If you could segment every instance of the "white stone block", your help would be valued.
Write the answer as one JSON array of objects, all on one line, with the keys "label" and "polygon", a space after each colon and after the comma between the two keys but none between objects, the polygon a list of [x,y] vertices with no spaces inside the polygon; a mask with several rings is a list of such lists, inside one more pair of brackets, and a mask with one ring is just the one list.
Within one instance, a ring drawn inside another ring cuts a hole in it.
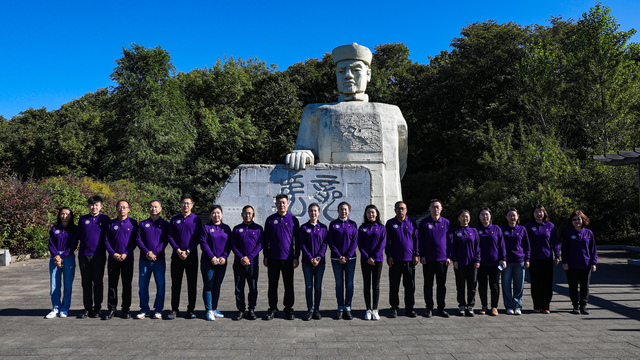
[{"label": "white stone block", "polygon": [[0,266],[6,266],[10,265],[11,261],[11,258],[10,253],[8,249],[0,249]]}]

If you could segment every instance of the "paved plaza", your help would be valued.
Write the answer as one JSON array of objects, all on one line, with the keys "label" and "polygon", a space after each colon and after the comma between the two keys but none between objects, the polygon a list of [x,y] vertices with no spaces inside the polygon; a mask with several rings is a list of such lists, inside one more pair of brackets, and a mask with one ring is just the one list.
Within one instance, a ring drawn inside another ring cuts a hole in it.
[{"label": "paved plaza", "polygon": [[[382,318],[378,321],[365,321],[360,268],[356,270],[356,286],[354,298],[354,321],[332,320],[336,305],[332,268],[326,267],[323,287],[322,320],[306,322],[299,319],[306,313],[302,270],[297,268],[295,277],[296,319],[288,322],[280,317],[271,321],[233,321],[229,318],[236,313],[233,290],[232,267],[228,267],[223,286],[219,308],[226,317],[212,322],[205,321],[201,295],[202,279],[198,279],[197,320],[125,320],[117,318],[107,321],[92,319],[79,320],[75,318],[82,308],[80,272],[76,271],[71,311],[68,318],[42,319],[50,310],[48,260],[28,260],[0,268],[0,358],[45,358],[49,359],[94,358],[188,358],[194,357],[263,359],[267,358],[430,359],[532,359],[589,358],[640,359],[640,267],[627,265],[627,259],[640,259],[639,253],[607,250],[599,252],[599,264],[591,279],[590,316],[572,315],[564,271],[558,265],[555,269],[555,291],[550,315],[532,313],[528,281],[523,299],[523,316],[505,315],[501,301],[499,317],[479,315],[473,318],[405,317],[402,308],[397,319],[388,319],[388,266],[383,271],[380,307]],[[257,315],[261,317],[267,310],[267,269],[261,266]],[[456,311],[454,273],[452,268],[448,270],[447,309],[453,315]],[[420,316],[424,313],[422,269],[418,264],[416,306]],[[136,256],[132,313],[136,315],[138,308]],[[170,307],[170,277],[167,265],[167,287],[166,308]],[[182,310],[186,309],[186,281],[184,281],[181,302]],[[476,297],[476,311],[480,306],[480,297]],[[106,307],[106,276],[104,308]]]}]

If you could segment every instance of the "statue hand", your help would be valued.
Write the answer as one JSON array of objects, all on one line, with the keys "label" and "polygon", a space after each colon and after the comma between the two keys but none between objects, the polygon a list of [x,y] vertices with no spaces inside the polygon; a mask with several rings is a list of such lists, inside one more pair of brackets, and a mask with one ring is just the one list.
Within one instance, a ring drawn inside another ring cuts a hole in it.
[{"label": "statue hand", "polygon": [[295,170],[301,170],[305,169],[307,164],[313,165],[315,160],[313,152],[310,150],[295,150],[286,156],[285,163],[290,169]]}]

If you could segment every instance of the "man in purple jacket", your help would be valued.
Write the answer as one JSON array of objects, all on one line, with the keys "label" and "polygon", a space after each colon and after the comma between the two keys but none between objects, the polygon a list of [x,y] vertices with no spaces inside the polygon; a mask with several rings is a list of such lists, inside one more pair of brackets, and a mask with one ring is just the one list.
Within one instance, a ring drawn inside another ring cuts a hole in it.
[{"label": "man in purple jacket", "polygon": [[288,196],[284,194],[278,194],[276,197],[276,203],[277,213],[273,214],[266,219],[264,230],[264,242],[262,247],[264,255],[264,264],[268,269],[268,291],[269,307],[268,312],[263,318],[263,320],[272,320],[277,314],[278,293],[277,292],[280,273],[282,273],[284,288],[284,303],[285,319],[290,320],[294,319],[293,309],[294,301],[294,292],[293,288],[294,278],[294,269],[298,267],[299,263],[299,250],[296,239],[299,229],[299,224],[298,219],[287,211],[289,204]]},{"label": "man in purple jacket", "polygon": [[140,250],[139,265],[139,284],[140,312],[135,318],[143,320],[146,316],[150,316],[149,297],[149,285],[152,273],[155,280],[157,290],[154,305],[153,319],[161,319],[164,306],[165,296],[165,275],[166,269],[165,254],[164,250],[168,242],[167,236],[169,223],[160,216],[162,209],[160,201],[156,200],[149,201],[149,218],[139,223],[139,230],[136,237],[136,241]]},{"label": "man in purple jacket", "polygon": [[188,290],[188,302],[186,319],[195,319],[195,307],[197,286],[198,266],[198,257],[197,246],[199,242],[200,233],[202,229],[202,222],[200,218],[191,212],[194,205],[191,195],[187,194],[182,194],[180,203],[181,213],[173,217],[170,222],[168,234],[168,241],[174,249],[171,259],[171,277],[172,281],[171,298],[171,303],[172,309],[167,318],[171,320],[179,316],[179,310],[181,289],[183,277],[183,273],[186,273]]},{"label": "man in purple jacket", "polygon": [[78,319],[86,319],[87,317],[96,318],[100,317],[101,306],[103,299],[103,292],[104,288],[103,281],[106,259],[104,241],[104,231],[110,219],[107,215],[100,213],[103,201],[99,195],[93,195],[88,200],[89,214],[80,217],[78,224],[77,235],[79,242],[78,258],[82,282],[84,311],[77,316]]},{"label": "man in purple jacket", "polygon": [[418,227],[415,220],[406,216],[407,212],[407,207],[404,202],[398,201],[395,205],[395,210],[396,216],[386,222],[387,242],[385,250],[389,267],[390,290],[389,299],[391,307],[391,318],[397,317],[397,311],[399,307],[399,296],[398,296],[401,278],[404,286],[405,313],[409,318],[418,316],[414,310],[415,276],[415,267],[419,260],[418,251]]},{"label": "man in purple jacket", "polygon": [[117,290],[119,278],[122,278],[122,286],[123,286],[121,311],[123,319],[130,319],[131,292],[133,276],[134,257],[133,252],[136,245],[135,241],[138,228],[137,221],[129,218],[128,215],[130,209],[128,202],[124,200],[121,200],[116,203],[117,218],[110,221],[105,230],[105,247],[109,256],[108,261],[108,312],[103,318],[103,320],[108,320],[115,316],[117,303]]},{"label": "man in purple jacket", "polygon": [[[238,313],[233,320],[240,320],[244,317],[249,320],[256,320],[255,310],[258,294],[257,285],[259,270],[259,253],[262,247],[263,239],[263,227],[253,222],[254,214],[254,208],[248,205],[243,208],[241,216],[244,221],[233,228],[231,239],[231,249],[235,256],[233,267],[235,285],[236,305],[238,309]],[[245,282],[247,283],[249,288],[248,301],[248,310],[244,316],[246,307],[245,296],[244,292]]]},{"label": "man in purple jacket", "polygon": [[438,315],[447,318],[450,316],[445,310],[446,280],[446,275],[448,267],[451,263],[452,241],[451,226],[448,220],[440,216],[443,207],[441,201],[437,199],[433,199],[430,203],[430,216],[423,219],[420,223],[418,232],[420,261],[423,265],[424,285],[424,296],[426,304],[426,310],[425,317],[432,317],[434,303],[433,298],[433,287],[434,277],[436,278],[437,288],[437,297]]}]

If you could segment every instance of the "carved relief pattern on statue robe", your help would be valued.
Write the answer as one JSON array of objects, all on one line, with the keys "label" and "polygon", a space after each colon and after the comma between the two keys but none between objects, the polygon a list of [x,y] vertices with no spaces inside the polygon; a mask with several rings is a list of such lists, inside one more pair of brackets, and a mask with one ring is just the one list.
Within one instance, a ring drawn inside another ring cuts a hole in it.
[{"label": "carved relief pattern on statue robe", "polygon": [[379,114],[331,114],[332,136],[332,151],[337,152],[378,152],[382,151],[381,120]]}]

